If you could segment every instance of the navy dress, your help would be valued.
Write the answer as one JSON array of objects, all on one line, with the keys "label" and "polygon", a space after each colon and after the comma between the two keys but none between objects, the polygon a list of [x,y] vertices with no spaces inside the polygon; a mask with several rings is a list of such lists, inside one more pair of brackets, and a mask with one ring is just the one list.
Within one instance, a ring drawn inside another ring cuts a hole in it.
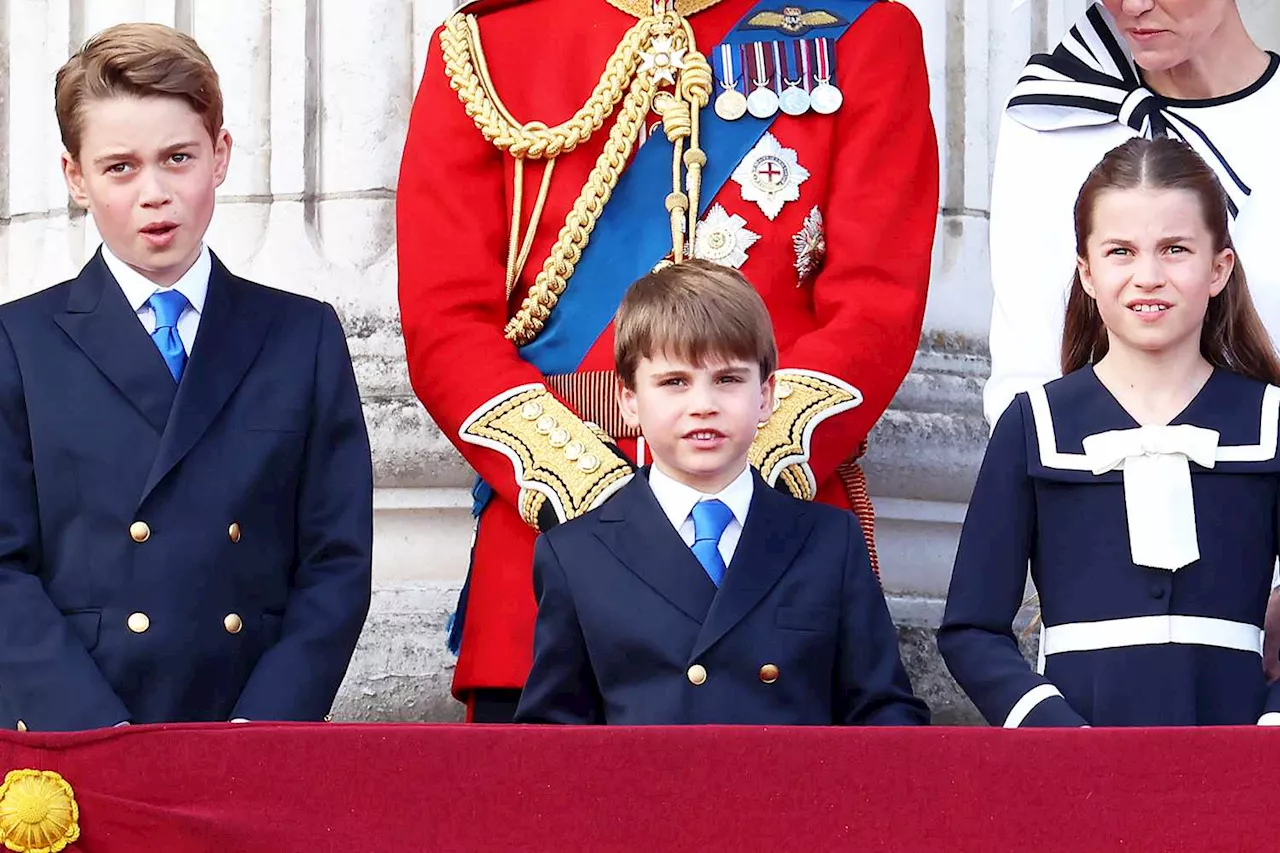
[{"label": "navy dress", "polygon": [[[1217,431],[1217,446],[1206,466],[1188,460],[1198,559],[1173,571],[1133,562],[1123,469],[1094,474],[1085,451],[1087,436],[1139,429],[1137,424],[1087,367],[1014,399],[994,429],[964,524],[938,644],[951,673],[990,723],[1005,726],[1127,726],[1255,724],[1280,718],[1280,692],[1266,684],[1261,658],[1262,627],[1277,550],[1278,428],[1280,421],[1280,389],[1219,369],[1173,422]],[[1023,601],[1028,564],[1040,597],[1044,626],[1042,675],[1029,668],[1016,643],[1011,624]]]}]

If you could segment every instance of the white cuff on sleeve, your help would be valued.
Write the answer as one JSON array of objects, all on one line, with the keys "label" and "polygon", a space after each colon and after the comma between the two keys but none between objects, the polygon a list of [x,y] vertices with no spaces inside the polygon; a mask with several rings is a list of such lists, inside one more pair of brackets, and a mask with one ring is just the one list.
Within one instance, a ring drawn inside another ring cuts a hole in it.
[{"label": "white cuff on sleeve", "polygon": [[1060,691],[1051,684],[1041,684],[1030,690],[1017,701],[1009,713],[1003,724],[1003,728],[1017,728],[1038,705],[1049,698],[1056,697],[1062,698]]}]

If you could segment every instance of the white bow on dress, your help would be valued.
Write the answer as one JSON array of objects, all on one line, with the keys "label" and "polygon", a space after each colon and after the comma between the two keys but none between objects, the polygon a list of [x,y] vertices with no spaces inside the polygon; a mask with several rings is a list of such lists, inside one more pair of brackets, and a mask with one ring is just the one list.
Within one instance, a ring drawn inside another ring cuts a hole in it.
[{"label": "white bow on dress", "polygon": [[1172,426],[1147,426],[1096,434],[1083,439],[1085,455],[1093,473],[1098,475],[1115,470],[1123,471],[1124,495],[1132,559],[1135,564],[1174,571],[1200,559],[1189,463],[1194,462],[1204,468],[1214,468],[1219,439],[1217,431],[1189,425]]}]

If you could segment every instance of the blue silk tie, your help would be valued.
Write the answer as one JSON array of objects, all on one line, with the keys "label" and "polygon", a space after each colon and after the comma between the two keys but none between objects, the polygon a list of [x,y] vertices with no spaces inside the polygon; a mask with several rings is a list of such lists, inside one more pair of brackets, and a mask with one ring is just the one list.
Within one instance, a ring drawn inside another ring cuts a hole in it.
[{"label": "blue silk tie", "polygon": [[691,550],[715,585],[720,586],[727,567],[719,551],[719,542],[728,525],[734,516],[731,510],[719,500],[709,500],[696,503],[691,512],[694,523],[695,537]]},{"label": "blue silk tie", "polygon": [[183,344],[176,327],[179,318],[189,303],[186,297],[179,291],[168,289],[155,292],[147,301],[155,314],[156,327],[151,336],[175,381],[180,381],[187,357]]}]

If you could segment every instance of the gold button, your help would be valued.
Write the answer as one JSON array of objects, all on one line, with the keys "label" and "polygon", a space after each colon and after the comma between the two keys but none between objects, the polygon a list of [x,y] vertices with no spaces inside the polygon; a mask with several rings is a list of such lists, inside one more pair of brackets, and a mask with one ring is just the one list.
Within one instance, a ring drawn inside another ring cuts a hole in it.
[{"label": "gold button", "polygon": [[785,382],[778,382],[776,386],[775,394],[778,399],[785,399],[791,396],[793,392],[793,389],[791,385]]},{"label": "gold button", "polygon": [[542,416],[543,410],[540,404],[534,401],[523,404],[521,411],[521,417],[527,421],[535,421]]},{"label": "gold button", "polygon": [[232,543],[238,543],[241,538],[241,529],[238,523],[232,522],[228,529],[228,537]]},{"label": "gold button", "polygon": [[130,525],[129,532],[132,539],[137,543],[143,543],[147,541],[151,534],[150,527],[144,522],[140,521],[136,521]]},{"label": "gold button", "polygon": [[237,613],[230,613],[224,619],[224,628],[230,634],[239,634],[243,627],[243,620]]},{"label": "gold button", "polygon": [[551,446],[558,449],[566,446],[570,440],[570,433],[565,428],[556,428],[548,435],[548,441]]},{"label": "gold button", "polygon": [[565,447],[563,451],[566,459],[571,462],[577,461],[585,452],[585,448],[582,443],[575,441],[571,441]]},{"label": "gold button", "polygon": [[591,474],[598,470],[600,466],[600,461],[594,454],[586,453],[581,456],[577,461],[577,466],[580,471],[585,474]]},{"label": "gold button", "polygon": [[331,714],[327,714],[323,716],[323,721],[326,723],[332,722],[332,716]]},{"label": "gold button", "polygon": [[775,664],[767,663],[760,667],[759,676],[760,681],[766,684],[771,684],[777,681],[779,674],[779,669]]},{"label": "gold button", "polygon": [[540,434],[547,437],[552,431],[556,429],[558,425],[556,419],[550,415],[544,415],[535,422],[535,430]]},{"label": "gold button", "polygon": [[145,613],[139,612],[135,612],[128,617],[127,624],[130,631],[140,634],[145,632],[149,629],[150,623],[149,617]]},{"label": "gold button", "polygon": [[687,678],[693,685],[698,686],[703,684],[707,678],[707,671],[704,666],[697,664],[693,664],[687,671]]},{"label": "gold button", "polygon": [[27,732],[28,728],[24,721],[18,719],[16,726],[16,730],[19,732]]}]

